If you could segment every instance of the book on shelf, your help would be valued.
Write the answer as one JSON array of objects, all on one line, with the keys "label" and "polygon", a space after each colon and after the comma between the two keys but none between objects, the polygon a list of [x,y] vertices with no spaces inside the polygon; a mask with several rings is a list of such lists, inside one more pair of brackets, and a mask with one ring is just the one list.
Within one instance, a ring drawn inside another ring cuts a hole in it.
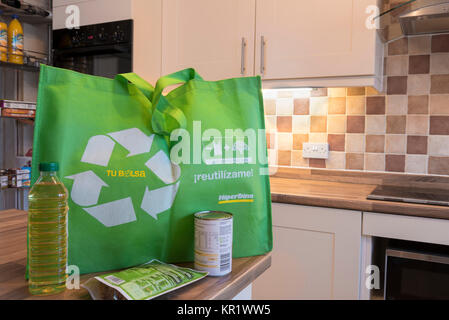
[{"label": "book on shelf", "polygon": [[32,110],[36,110],[36,103],[34,102],[15,101],[11,100],[0,100],[0,108],[3,109],[15,109]]},{"label": "book on shelf", "polygon": [[3,117],[22,118],[34,118],[36,113],[36,110],[18,109],[2,108],[1,111],[1,116]]}]

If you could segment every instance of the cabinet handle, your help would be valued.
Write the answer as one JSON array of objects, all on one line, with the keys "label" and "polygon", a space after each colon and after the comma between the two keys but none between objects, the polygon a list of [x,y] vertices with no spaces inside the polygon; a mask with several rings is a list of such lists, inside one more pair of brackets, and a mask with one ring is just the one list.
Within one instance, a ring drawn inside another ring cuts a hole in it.
[{"label": "cabinet handle", "polygon": [[260,69],[260,73],[263,75],[265,72],[265,44],[266,44],[264,36],[261,36],[261,54]]},{"label": "cabinet handle", "polygon": [[244,37],[242,37],[241,46],[241,75],[244,75],[245,73],[246,68],[245,67],[245,55],[246,41]]}]

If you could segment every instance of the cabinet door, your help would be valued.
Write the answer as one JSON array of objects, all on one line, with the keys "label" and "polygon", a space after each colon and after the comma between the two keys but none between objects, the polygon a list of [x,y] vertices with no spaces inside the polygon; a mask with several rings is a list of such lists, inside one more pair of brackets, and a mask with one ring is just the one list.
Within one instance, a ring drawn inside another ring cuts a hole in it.
[{"label": "cabinet door", "polygon": [[[366,28],[366,22],[370,14],[366,13],[367,6],[376,4],[376,0],[274,0],[257,0],[256,29],[256,42],[255,69],[257,74],[261,74],[264,79],[283,79],[375,75],[375,46],[376,34],[375,30]],[[262,36],[265,41],[262,44]]]},{"label": "cabinet door", "polygon": [[361,236],[361,212],[344,210],[283,204],[273,204],[273,220],[274,248],[272,254],[272,266],[253,283],[253,299],[259,299],[359,299],[359,280]]},{"label": "cabinet door", "polygon": [[207,80],[217,80],[226,78],[253,75],[255,0],[163,0],[162,53],[162,74],[168,74],[189,67],[193,67]]}]

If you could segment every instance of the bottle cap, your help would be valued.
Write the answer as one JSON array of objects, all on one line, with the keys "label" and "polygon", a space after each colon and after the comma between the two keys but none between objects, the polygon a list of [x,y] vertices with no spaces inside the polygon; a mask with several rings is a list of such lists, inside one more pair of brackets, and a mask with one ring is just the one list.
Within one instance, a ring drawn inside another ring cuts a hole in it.
[{"label": "bottle cap", "polygon": [[14,19],[18,19],[20,17],[16,14],[14,14],[10,16]]},{"label": "bottle cap", "polygon": [[46,163],[40,163],[39,168],[40,171],[45,172],[55,172],[59,171],[59,164],[56,162],[48,162]]}]

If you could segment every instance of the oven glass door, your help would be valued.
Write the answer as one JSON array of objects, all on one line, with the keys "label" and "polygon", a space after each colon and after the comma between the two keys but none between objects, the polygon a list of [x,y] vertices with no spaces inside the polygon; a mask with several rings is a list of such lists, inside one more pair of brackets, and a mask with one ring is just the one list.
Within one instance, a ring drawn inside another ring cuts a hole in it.
[{"label": "oven glass door", "polygon": [[434,259],[427,259],[431,261],[423,261],[426,259],[413,259],[402,257],[387,256],[385,287],[385,300],[403,300],[420,299],[443,300],[449,299],[449,264],[432,261]]},{"label": "oven glass door", "polygon": [[124,52],[115,53],[105,52],[91,52],[88,54],[63,54],[55,56],[55,66],[58,67],[68,69],[87,74],[111,78],[118,74],[132,72],[132,57],[131,52],[126,51]]}]

